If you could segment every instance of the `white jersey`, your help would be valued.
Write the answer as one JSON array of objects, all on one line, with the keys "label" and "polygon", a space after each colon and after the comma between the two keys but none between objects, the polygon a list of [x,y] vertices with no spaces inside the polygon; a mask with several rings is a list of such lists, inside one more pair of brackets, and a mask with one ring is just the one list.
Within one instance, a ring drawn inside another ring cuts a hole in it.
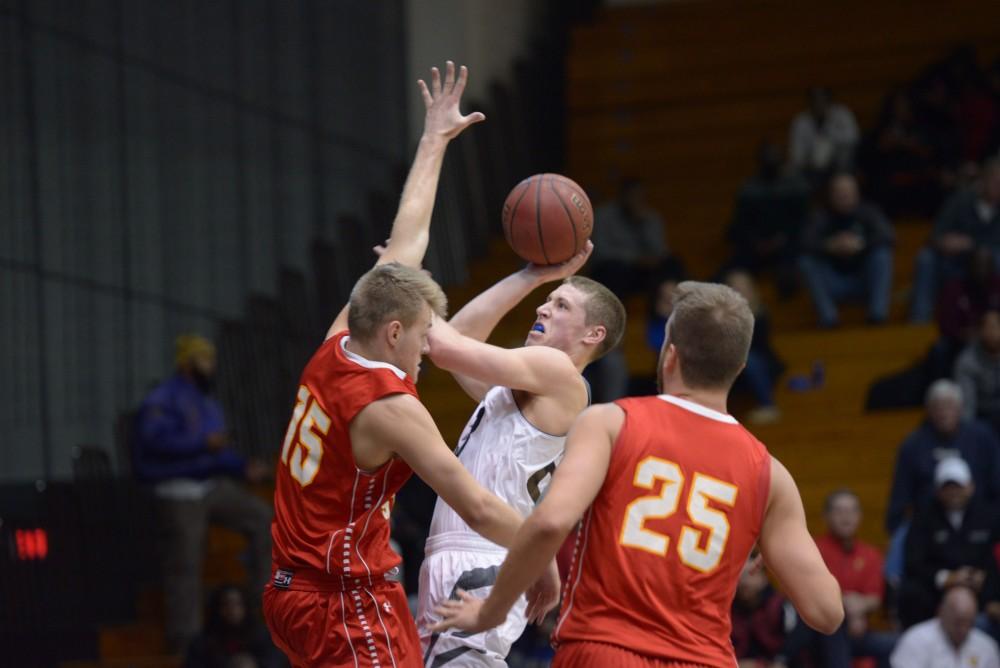
[{"label": "white jersey", "polygon": [[[497,386],[490,389],[465,427],[455,452],[461,462],[479,483],[505,501],[523,516],[527,516],[548,486],[555,468],[563,454],[566,437],[548,434],[535,427],[524,417],[514,399],[511,389]],[[475,533],[453,509],[439,498],[436,504],[426,548],[428,554],[441,549],[457,548],[472,541],[495,550],[503,549]]]}]

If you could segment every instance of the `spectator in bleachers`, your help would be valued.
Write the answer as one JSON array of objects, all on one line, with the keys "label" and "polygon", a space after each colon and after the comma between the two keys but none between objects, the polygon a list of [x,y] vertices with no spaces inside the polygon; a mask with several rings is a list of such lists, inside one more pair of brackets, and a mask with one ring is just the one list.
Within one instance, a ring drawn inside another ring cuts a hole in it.
[{"label": "spectator in bleachers", "polygon": [[835,328],[839,323],[836,303],[849,297],[866,299],[868,320],[872,323],[883,323],[888,315],[892,272],[894,232],[890,223],[878,209],[862,201],[855,176],[842,172],[832,178],[828,187],[827,205],[814,213],[804,231],[799,265],[817,311],[820,327]]},{"label": "spectator in bleachers", "polygon": [[944,597],[935,618],[914,626],[902,635],[891,658],[891,668],[1000,668],[1000,659],[996,642],[974,626],[978,609],[975,594],[967,587],[960,586],[952,588]]},{"label": "spectator in bleachers", "polygon": [[959,457],[949,457],[939,461],[934,474],[935,494],[930,503],[914,515],[905,543],[905,574],[900,592],[899,609],[900,621],[907,627],[932,617],[945,591],[956,586],[968,587],[976,593],[981,605],[995,607],[1000,603],[1000,584],[993,548],[996,537],[995,508],[974,496],[975,486],[969,464]]},{"label": "spectator in bleachers", "polygon": [[874,128],[865,141],[862,160],[867,177],[870,195],[892,217],[904,215],[931,216],[940,204],[942,197],[942,184],[932,145],[923,126],[917,122],[909,94],[901,89],[888,95]]},{"label": "spectator in bleachers", "polygon": [[960,136],[960,162],[978,163],[987,157],[990,148],[989,144],[998,121],[998,106],[992,95],[987,76],[980,67],[977,53],[972,45],[964,45],[955,49],[947,59],[947,76],[951,93],[955,101],[957,123]]},{"label": "spectator in bleachers", "polygon": [[732,222],[727,234],[733,247],[733,255],[727,264],[727,269],[744,269],[756,275],[765,270],[773,270],[780,295],[786,296],[794,292],[797,285],[796,261],[798,250],[799,233],[807,215],[810,192],[808,183],[797,173],[784,173],[780,149],[774,144],[764,141],[757,150],[757,172],[743,184],[737,198]]},{"label": "spectator in bleachers", "polygon": [[828,568],[840,584],[843,594],[845,614],[845,626],[843,630],[847,636],[852,657],[873,657],[879,668],[885,668],[896,641],[896,634],[873,631],[870,627],[870,618],[882,605],[885,587],[882,574],[883,560],[880,550],[856,537],[862,515],[860,500],[852,490],[840,489],[829,494],[824,505],[827,533],[815,541]]},{"label": "spectator in bleachers", "polygon": [[261,462],[245,459],[232,448],[221,406],[213,396],[216,367],[215,345],[200,336],[183,335],[176,340],[176,374],[152,390],[143,401],[134,422],[133,468],[138,478],[153,485],[164,535],[163,554],[166,637],[171,650],[181,653],[201,629],[201,566],[208,524],[227,526],[244,534],[250,542],[249,586],[253,594],[252,605],[259,605],[260,593],[270,574],[271,548],[270,529],[271,507],[236,481],[240,479],[259,481],[269,472]]},{"label": "spectator in bleachers", "polygon": [[780,654],[786,641],[785,620],[785,601],[783,596],[776,592],[770,584],[759,557],[752,556],[745,565],[738,583],[732,607],[732,641],[739,668],[759,668],[784,666],[784,662]]},{"label": "spectator in bleachers", "polygon": [[859,130],[854,114],[844,105],[833,101],[831,90],[823,87],[814,87],[808,90],[808,109],[799,113],[792,122],[789,148],[791,166],[815,184],[821,183],[832,173],[839,170],[847,170],[853,168],[855,151],[860,138]]},{"label": "spectator in bleachers", "polygon": [[967,419],[979,419],[992,426],[995,432],[1000,428],[1000,310],[990,310],[983,314],[978,329],[978,335],[960,354],[955,364],[954,376],[962,390],[964,399],[964,414]]},{"label": "spectator in bleachers", "polygon": [[990,503],[996,501],[1000,476],[1000,443],[988,426],[976,421],[963,419],[962,392],[956,383],[947,379],[939,379],[928,388],[925,400],[927,419],[903,441],[898,450],[885,522],[888,533],[895,533],[917,508],[929,503],[934,493],[934,471],[940,459],[948,457],[960,457],[968,462],[973,472],[977,493]]},{"label": "spectator in bleachers", "polygon": [[957,190],[945,203],[936,221],[929,244],[920,251],[916,258],[911,315],[912,322],[926,322],[930,320],[937,290],[946,281],[961,275],[971,253],[978,244],[993,250],[995,263],[1000,251],[1000,160],[992,160],[985,165],[974,188]]},{"label": "spectator in bleachers", "polygon": [[224,585],[215,591],[210,598],[206,614],[205,630],[191,643],[184,662],[184,668],[232,668],[236,666],[243,668],[279,668],[287,664],[272,643],[265,627],[255,620],[248,608],[246,596],[240,588],[233,585]]},{"label": "spectator in bleachers", "polygon": [[648,203],[643,183],[635,179],[627,179],[622,182],[617,199],[596,209],[592,238],[594,248],[590,262],[592,277],[607,287],[623,300],[632,294],[645,294],[655,276],[661,273],[683,273],[680,262],[669,254],[663,218]]},{"label": "spectator in bleachers", "polygon": [[757,424],[773,423],[780,418],[780,412],[774,402],[774,388],[784,370],[784,365],[773,348],[770,338],[771,327],[769,313],[760,300],[752,277],[746,272],[737,270],[728,273],[724,282],[742,295],[748,302],[754,314],[754,328],[746,363],[733,388],[738,390],[742,389],[751,392],[757,404],[746,417],[749,422]]},{"label": "spectator in bleachers", "polygon": [[964,274],[951,280],[944,286],[938,299],[937,319],[941,337],[934,345],[928,359],[930,379],[952,376],[957,356],[976,339],[979,325],[987,310],[1000,311],[1000,276],[995,267],[993,253],[989,248],[978,246],[970,256],[968,266]]}]

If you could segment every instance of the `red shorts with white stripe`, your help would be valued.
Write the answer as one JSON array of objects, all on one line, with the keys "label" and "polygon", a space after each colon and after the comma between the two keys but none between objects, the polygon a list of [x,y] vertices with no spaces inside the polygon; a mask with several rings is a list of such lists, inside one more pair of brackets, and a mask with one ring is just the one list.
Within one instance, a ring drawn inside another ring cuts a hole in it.
[{"label": "red shorts with white stripe", "polygon": [[638,654],[618,646],[601,642],[565,641],[560,643],[552,663],[552,668],[604,668],[610,666],[617,668],[706,668],[696,664],[672,661]]},{"label": "red shorts with white stripe", "polygon": [[422,666],[421,646],[404,590],[398,582],[379,582],[372,586],[342,591],[310,591],[277,589],[270,583],[265,588],[263,599],[264,616],[275,644],[287,655],[294,668],[406,668]]}]

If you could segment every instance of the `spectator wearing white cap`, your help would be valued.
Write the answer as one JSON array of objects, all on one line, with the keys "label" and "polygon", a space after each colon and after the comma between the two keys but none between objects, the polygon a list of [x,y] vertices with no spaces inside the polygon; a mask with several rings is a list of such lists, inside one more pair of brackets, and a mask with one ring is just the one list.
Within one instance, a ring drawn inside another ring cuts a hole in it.
[{"label": "spectator wearing white cap", "polygon": [[932,384],[925,395],[926,420],[903,441],[898,450],[889,502],[885,521],[887,530],[891,534],[897,531],[913,511],[929,501],[934,494],[933,475],[938,462],[947,457],[960,457],[968,463],[973,472],[976,494],[989,503],[995,502],[1000,494],[1000,442],[988,425],[963,417],[964,396],[958,384],[948,379],[940,379]]},{"label": "spectator wearing white cap", "polygon": [[996,510],[974,497],[975,484],[968,463],[957,457],[949,457],[938,463],[934,475],[935,494],[932,501],[915,514],[906,541],[905,573],[900,594],[899,616],[905,627],[932,617],[946,591],[955,586],[967,587],[977,594],[981,607],[991,616],[1000,616],[1000,584],[993,549],[996,538]]},{"label": "spectator wearing white cap", "polygon": [[913,626],[902,635],[891,657],[891,668],[1000,668],[1000,660],[996,642],[974,626],[977,612],[976,594],[967,587],[958,586],[953,588],[944,596],[936,617]]}]

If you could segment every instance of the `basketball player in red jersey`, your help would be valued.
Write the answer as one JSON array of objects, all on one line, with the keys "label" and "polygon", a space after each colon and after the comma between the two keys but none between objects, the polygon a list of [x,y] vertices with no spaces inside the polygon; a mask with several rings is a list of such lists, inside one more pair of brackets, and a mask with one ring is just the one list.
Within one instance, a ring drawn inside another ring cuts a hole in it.
[{"label": "basketball player in red jersey", "polygon": [[579,524],[576,548],[553,640],[557,648],[554,666],[614,666],[618,667],[699,666],[731,668],[737,664],[730,640],[730,610],[740,572],[754,544],[758,542],[765,561],[808,625],[831,634],[844,620],[840,592],[807,530],[800,495],[788,471],[747,431],[726,413],[728,390],[745,363],[754,321],[746,300],[726,286],[685,281],[679,286],[659,363],[660,396],[631,398],[592,407],[580,415],[570,432],[562,465],[557,468],[546,496],[518,533],[486,601],[463,592],[459,601],[447,601],[438,608],[444,619],[437,629],[456,627],[473,632],[501,623],[520,592],[531,583],[574,525]]},{"label": "basketball player in red jersey", "polygon": [[[435,68],[430,89],[420,81],[426,109],[425,127],[385,252],[353,288],[350,301],[330,328],[326,340],[303,370],[292,417],[282,448],[276,479],[272,580],[264,589],[264,613],[273,638],[297,668],[421,666],[420,644],[403,589],[393,577],[401,559],[389,548],[389,519],[396,492],[415,470],[479,534],[507,546],[523,520],[518,513],[478,484],[448,448],[427,411],[417,398],[415,385],[433,318],[445,316],[446,298],[438,285],[419,269],[428,243],[430,220],[443,156],[448,142],[484,116],[478,113],[462,116],[458,107],[468,74],[463,66],[456,80],[454,65],[449,61],[444,82]],[[558,577],[553,566],[540,581],[537,597],[553,607],[558,597]]]}]

